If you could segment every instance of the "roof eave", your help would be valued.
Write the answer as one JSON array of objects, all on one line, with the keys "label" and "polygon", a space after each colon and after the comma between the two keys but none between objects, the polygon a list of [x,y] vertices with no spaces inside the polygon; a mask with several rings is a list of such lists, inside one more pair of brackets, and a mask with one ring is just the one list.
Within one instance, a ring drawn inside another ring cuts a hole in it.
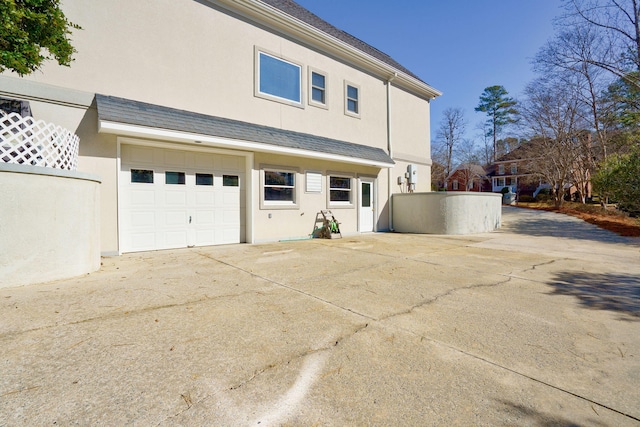
[{"label": "roof eave", "polygon": [[318,48],[343,59],[348,62],[370,71],[384,80],[393,80],[395,85],[403,88],[428,99],[433,99],[442,95],[440,91],[423,82],[348,44],[298,19],[293,17],[274,7],[257,0],[217,0],[215,1],[245,15]]}]

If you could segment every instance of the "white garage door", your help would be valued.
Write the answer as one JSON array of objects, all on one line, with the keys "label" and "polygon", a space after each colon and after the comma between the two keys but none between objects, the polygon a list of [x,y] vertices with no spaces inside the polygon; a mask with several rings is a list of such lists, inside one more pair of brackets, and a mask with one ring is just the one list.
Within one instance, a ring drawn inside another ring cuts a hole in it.
[{"label": "white garage door", "polygon": [[244,242],[245,195],[245,158],[241,157],[200,152],[175,150],[143,146],[121,145],[121,167],[119,181],[119,231],[121,252],[129,252]]}]

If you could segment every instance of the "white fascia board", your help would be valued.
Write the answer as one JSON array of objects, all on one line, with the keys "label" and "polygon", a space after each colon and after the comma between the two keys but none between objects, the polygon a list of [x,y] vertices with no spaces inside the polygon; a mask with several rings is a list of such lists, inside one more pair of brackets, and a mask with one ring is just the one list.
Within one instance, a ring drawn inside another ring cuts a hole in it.
[{"label": "white fascia board", "polygon": [[101,120],[98,124],[98,132],[103,133],[142,138],[154,138],[166,141],[197,144],[201,146],[206,146],[253,152],[270,153],[332,161],[384,168],[392,168],[395,164],[340,155],[265,144],[256,142],[218,137],[164,129],[133,125]]},{"label": "white fascia board", "polygon": [[428,99],[434,99],[443,93],[415,78],[356,48],[324,32],[269,5],[256,0],[217,0],[218,3],[226,4],[228,8],[245,14],[255,20],[265,23],[273,28],[295,37],[312,45],[371,71],[387,80],[393,80],[396,85],[407,89]]}]

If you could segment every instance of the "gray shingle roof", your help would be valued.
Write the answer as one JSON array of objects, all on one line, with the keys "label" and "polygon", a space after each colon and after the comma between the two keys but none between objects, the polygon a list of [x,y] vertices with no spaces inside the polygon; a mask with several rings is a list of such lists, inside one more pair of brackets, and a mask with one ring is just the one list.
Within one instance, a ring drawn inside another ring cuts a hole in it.
[{"label": "gray shingle roof", "polygon": [[268,146],[282,147],[347,157],[379,163],[395,164],[385,151],[381,149],[303,133],[279,129],[245,122],[207,115],[115,97],[96,94],[96,102],[98,113],[98,120],[163,129],[258,143]]},{"label": "gray shingle roof", "polygon": [[259,0],[285,13],[310,25],[321,31],[334,37],[365,53],[410,76],[424,83],[424,81],[400,64],[388,55],[363,41],[344,31],[330,24],[292,0]]}]

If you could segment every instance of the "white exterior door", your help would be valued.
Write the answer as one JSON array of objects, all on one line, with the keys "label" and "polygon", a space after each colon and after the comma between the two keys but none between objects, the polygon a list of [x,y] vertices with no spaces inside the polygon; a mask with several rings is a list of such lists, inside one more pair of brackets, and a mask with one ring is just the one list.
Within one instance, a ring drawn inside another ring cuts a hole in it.
[{"label": "white exterior door", "polygon": [[374,186],[374,179],[364,178],[360,178],[359,193],[359,232],[370,232],[374,231],[375,211]]},{"label": "white exterior door", "polygon": [[119,224],[120,252],[130,252],[243,242],[245,217],[244,196],[244,157],[131,145],[121,145],[121,164],[119,180]]}]

